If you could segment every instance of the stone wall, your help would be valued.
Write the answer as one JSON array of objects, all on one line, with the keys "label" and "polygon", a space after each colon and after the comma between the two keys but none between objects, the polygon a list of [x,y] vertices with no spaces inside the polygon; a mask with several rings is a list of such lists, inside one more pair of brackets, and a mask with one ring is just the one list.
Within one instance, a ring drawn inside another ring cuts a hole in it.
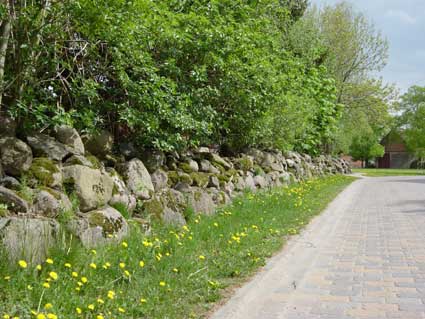
[{"label": "stone wall", "polygon": [[13,124],[1,123],[0,135],[0,241],[12,259],[22,258],[35,262],[42,260],[60,232],[64,228],[78,237],[85,246],[89,247],[118,240],[127,235],[129,218],[141,227],[147,228],[151,219],[159,219],[166,223],[185,225],[187,213],[212,214],[218,206],[227,204],[247,188],[252,191],[285,185],[317,176],[349,173],[350,169],[346,161],[326,156],[314,158],[292,152],[284,153],[251,149],[235,157],[223,157],[213,150],[205,147],[183,154],[166,154],[155,151],[140,151],[131,144],[115,145],[112,136],[105,131],[93,136],[80,136],[76,130],[65,126],[59,127],[49,135],[39,133],[31,134],[20,139],[16,137]]}]

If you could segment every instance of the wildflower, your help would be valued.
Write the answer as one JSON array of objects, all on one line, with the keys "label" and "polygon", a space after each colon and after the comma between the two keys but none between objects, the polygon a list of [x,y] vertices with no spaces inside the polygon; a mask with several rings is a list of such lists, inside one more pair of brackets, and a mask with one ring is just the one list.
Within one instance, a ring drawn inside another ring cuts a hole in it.
[{"label": "wildflower", "polygon": [[127,242],[123,241],[121,245],[123,246],[121,247],[127,248],[128,246]]},{"label": "wildflower", "polygon": [[127,277],[130,277],[130,274],[128,270],[125,270],[124,273]]},{"label": "wildflower", "polygon": [[94,304],[89,304],[88,307],[89,310],[94,310],[95,308]]},{"label": "wildflower", "polygon": [[87,283],[88,281],[89,280],[85,277],[81,277],[81,281],[84,283]]},{"label": "wildflower", "polygon": [[46,316],[44,314],[40,313],[38,315],[37,313],[36,319],[46,319]]},{"label": "wildflower", "polygon": [[47,318],[50,319],[57,319],[58,318],[57,315],[53,314],[54,313],[49,313],[48,315],[47,313]]},{"label": "wildflower", "polygon": [[147,303],[147,300],[145,298],[141,298],[140,301],[142,303]]},{"label": "wildflower", "polygon": [[10,315],[6,314],[4,314],[3,317],[3,319],[10,319]]},{"label": "wildflower", "polygon": [[39,263],[36,267],[37,270],[41,271],[42,269],[42,267]]},{"label": "wildflower", "polygon": [[46,258],[46,263],[51,264],[55,263],[54,262],[52,259],[48,258],[47,260]]},{"label": "wildflower", "polygon": [[97,301],[99,304],[104,304],[104,300],[100,298],[98,298]]},{"label": "wildflower", "polygon": [[78,307],[76,309],[77,314],[82,314],[82,309]]},{"label": "wildflower", "polygon": [[11,276],[6,276],[5,275],[4,280],[9,281],[11,278]]},{"label": "wildflower", "polygon": [[31,291],[32,289],[33,291],[33,286],[29,285],[27,285],[27,289]]},{"label": "wildflower", "polygon": [[78,278],[78,273],[74,271],[71,273],[72,277],[76,278],[77,276]]},{"label": "wildflower", "polygon": [[97,267],[98,266],[94,263],[90,263],[90,265],[89,265],[92,269],[96,269]]},{"label": "wildflower", "polygon": [[205,256],[201,255],[199,257],[200,260],[205,260]]},{"label": "wildflower", "polygon": [[166,286],[166,283],[163,281],[162,281],[158,284],[162,287]]},{"label": "wildflower", "polygon": [[53,271],[49,273],[49,275],[53,280],[57,280],[58,278],[58,276],[56,272]]},{"label": "wildflower", "polygon": [[48,282],[44,282],[46,283],[43,283],[43,287],[47,289],[50,288],[50,284]]},{"label": "wildflower", "polygon": [[115,297],[115,292],[111,290],[109,292],[108,290],[107,297],[110,299],[114,299]]},{"label": "wildflower", "polygon": [[173,272],[177,273],[178,271],[178,269],[177,268],[173,268]]},{"label": "wildflower", "polygon": [[96,255],[97,253],[97,251],[93,249],[90,251],[93,255]]},{"label": "wildflower", "polygon": [[63,265],[67,268],[71,268],[71,264],[70,263],[66,263]]},{"label": "wildflower", "polygon": [[124,313],[125,313],[125,309],[124,309],[120,307],[118,309],[119,312]]},{"label": "wildflower", "polygon": [[100,314],[96,316],[96,319],[104,319],[103,315]]},{"label": "wildflower", "polygon": [[144,261],[140,261],[139,264],[139,265],[142,269],[145,265]]},{"label": "wildflower", "polygon": [[217,222],[216,221],[213,225],[216,227],[218,227],[219,226]]},{"label": "wildflower", "polygon": [[51,303],[47,303],[44,305],[44,309],[48,310],[52,308],[53,308],[53,305]]},{"label": "wildflower", "polygon": [[184,229],[182,230],[189,231],[189,229],[187,225],[185,225],[181,228]]},{"label": "wildflower", "polygon": [[120,264],[119,262],[119,267],[122,269],[124,269],[126,265],[124,264],[126,263],[121,262]]},{"label": "wildflower", "polygon": [[27,268],[27,262],[23,260],[19,260],[19,262],[18,263],[21,268]]}]

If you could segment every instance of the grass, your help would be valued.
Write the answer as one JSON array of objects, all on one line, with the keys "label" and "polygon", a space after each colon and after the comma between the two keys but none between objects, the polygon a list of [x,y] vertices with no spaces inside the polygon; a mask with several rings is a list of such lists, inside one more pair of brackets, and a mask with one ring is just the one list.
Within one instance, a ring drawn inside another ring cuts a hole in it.
[{"label": "grass", "polygon": [[265,264],[266,259],[281,248],[287,236],[295,234],[309,222],[311,218],[320,213],[332,199],[355,178],[344,176],[332,176],[282,188],[251,194],[246,194],[214,216],[194,216],[187,226],[177,229],[154,224],[151,236],[146,237],[133,227],[132,235],[121,243],[92,250],[85,249],[65,237],[51,253],[49,262],[38,265],[12,265],[0,264],[0,316],[26,318],[100,318],[203,318],[208,311],[222,296],[226,288],[244,282],[259,268]]},{"label": "grass", "polygon": [[423,169],[353,169],[353,172],[360,173],[361,173],[366,176],[372,177],[393,176],[412,176],[425,175],[425,170]]}]

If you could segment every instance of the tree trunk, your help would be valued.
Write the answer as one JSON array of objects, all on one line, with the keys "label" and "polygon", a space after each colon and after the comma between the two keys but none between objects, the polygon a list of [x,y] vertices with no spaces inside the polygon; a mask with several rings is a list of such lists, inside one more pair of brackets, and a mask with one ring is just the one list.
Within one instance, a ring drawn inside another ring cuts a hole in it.
[{"label": "tree trunk", "polygon": [[[0,112],[2,108],[2,100],[4,92],[4,75],[5,63],[10,35],[12,27],[12,18],[8,12],[6,18],[6,19],[2,21],[0,28]],[[3,4],[7,6],[7,1],[2,1]]]}]

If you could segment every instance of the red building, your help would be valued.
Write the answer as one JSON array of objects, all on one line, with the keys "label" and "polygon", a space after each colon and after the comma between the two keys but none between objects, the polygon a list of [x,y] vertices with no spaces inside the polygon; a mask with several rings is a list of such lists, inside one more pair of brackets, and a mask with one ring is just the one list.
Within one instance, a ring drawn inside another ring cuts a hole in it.
[{"label": "red building", "polygon": [[377,159],[376,163],[378,168],[411,168],[411,165],[415,162],[416,158],[412,153],[408,151],[404,140],[401,133],[397,131],[392,131],[382,139],[381,143],[385,148],[385,153],[383,157]]}]

